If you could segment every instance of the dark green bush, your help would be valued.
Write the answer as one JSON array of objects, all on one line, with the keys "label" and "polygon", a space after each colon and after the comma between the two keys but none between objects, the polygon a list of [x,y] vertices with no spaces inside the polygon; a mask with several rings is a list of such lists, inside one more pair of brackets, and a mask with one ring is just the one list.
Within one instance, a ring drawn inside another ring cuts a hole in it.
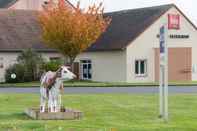
[{"label": "dark green bush", "polygon": [[24,65],[25,70],[24,77],[24,81],[26,82],[35,81],[39,80],[40,76],[41,73],[39,72],[42,72],[41,68],[44,63],[44,59],[42,58],[41,54],[38,53],[32,49],[28,49],[26,50],[25,50],[19,55],[17,59],[18,63],[22,64],[23,65]]},{"label": "dark green bush", "polygon": [[[42,58],[41,54],[38,53],[31,49],[26,49],[28,50],[25,50],[18,56],[17,61],[19,63],[12,66],[11,66],[6,70],[5,79],[6,77],[6,82],[10,83],[27,82],[35,81],[39,80],[41,75],[46,71],[57,71],[60,66],[61,66],[63,62],[60,60],[54,60],[47,62]],[[14,73],[17,76],[16,79],[12,79],[10,75]]]},{"label": "dark green bush", "polygon": [[[42,67],[44,64],[44,60],[40,54],[36,52],[32,49],[28,49],[21,52],[17,58],[17,62],[19,63],[12,66],[11,66],[6,70],[5,79],[6,77],[6,82],[10,83],[25,82],[29,82],[39,80],[42,73],[43,72]],[[17,78],[16,79],[12,79],[11,76],[12,73],[16,74]]]},{"label": "dark green bush", "polygon": [[60,61],[50,61],[45,63],[43,68],[44,68],[45,71],[57,71],[58,69],[62,64],[62,62]]},{"label": "dark green bush", "polygon": [[[5,77],[7,83],[13,83],[24,82],[24,75],[25,69],[23,65],[21,64],[15,64],[11,66],[6,70]],[[12,79],[11,76],[11,74],[14,74],[12,73],[16,74],[16,79]]]},{"label": "dark green bush", "polygon": [[32,73],[33,72],[25,71],[24,74],[24,82],[30,82],[34,81],[33,77],[31,76],[33,76]]}]

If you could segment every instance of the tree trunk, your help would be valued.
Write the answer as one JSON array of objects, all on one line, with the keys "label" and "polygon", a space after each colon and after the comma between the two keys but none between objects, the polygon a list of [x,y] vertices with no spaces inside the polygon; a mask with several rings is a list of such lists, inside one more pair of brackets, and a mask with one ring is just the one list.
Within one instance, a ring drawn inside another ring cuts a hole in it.
[{"label": "tree trunk", "polygon": [[73,64],[76,57],[76,56],[72,57],[69,57],[69,64],[72,72],[74,72],[74,65]]}]

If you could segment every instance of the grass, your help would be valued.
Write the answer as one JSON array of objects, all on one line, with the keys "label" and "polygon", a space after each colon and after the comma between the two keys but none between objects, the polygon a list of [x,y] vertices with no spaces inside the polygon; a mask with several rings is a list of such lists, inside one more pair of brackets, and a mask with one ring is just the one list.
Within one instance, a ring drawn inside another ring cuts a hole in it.
[{"label": "grass", "polygon": [[[64,85],[66,87],[127,87],[144,86],[158,86],[158,83],[154,82],[140,83],[132,83],[110,82],[112,83],[108,82],[101,82],[85,81],[68,81],[70,82],[65,82]],[[24,83],[11,83],[13,84],[7,83],[0,83],[0,87],[39,87],[40,85],[40,83],[38,82],[28,82]],[[174,86],[195,86],[197,85],[197,81],[192,81],[194,82],[170,82],[169,85]]]},{"label": "grass", "polygon": [[31,86],[36,87],[40,86],[40,83],[36,81],[35,82],[31,82],[19,83],[0,83],[0,87],[33,87]]},{"label": "grass", "polygon": [[72,95],[65,95],[63,101],[65,106],[78,109],[84,112],[84,117],[82,120],[62,121],[51,121],[33,120],[27,117],[23,112],[25,108],[39,105],[39,95],[35,94],[0,94],[0,131],[61,131],[110,131],[110,128],[114,128],[114,131],[196,131],[197,127],[197,95],[193,94],[185,95],[187,94],[170,95],[169,100],[170,121],[168,123],[164,123],[161,119],[158,118],[158,96],[149,94],[144,95],[114,94],[100,94]]}]

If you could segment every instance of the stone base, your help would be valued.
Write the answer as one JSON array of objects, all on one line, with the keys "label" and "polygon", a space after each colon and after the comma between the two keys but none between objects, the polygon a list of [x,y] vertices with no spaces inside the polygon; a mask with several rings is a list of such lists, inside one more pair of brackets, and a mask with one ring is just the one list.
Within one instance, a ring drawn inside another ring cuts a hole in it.
[{"label": "stone base", "polygon": [[81,111],[65,108],[63,108],[62,107],[61,112],[48,112],[40,113],[40,112],[39,108],[30,108],[25,110],[25,114],[34,119],[39,120],[78,120],[82,118],[83,114]]}]

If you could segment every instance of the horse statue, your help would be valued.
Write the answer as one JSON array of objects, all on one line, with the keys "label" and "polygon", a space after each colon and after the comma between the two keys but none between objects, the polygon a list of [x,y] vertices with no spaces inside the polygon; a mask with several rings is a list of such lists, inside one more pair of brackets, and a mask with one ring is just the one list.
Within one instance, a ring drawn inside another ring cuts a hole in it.
[{"label": "horse statue", "polygon": [[65,66],[61,66],[56,72],[49,71],[44,74],[43,75],[40,80],[41,81],[40,92],[41,96],[40,97],[40,112],[42,112],[42,113],[46,111],[45,108],[48,100],[48,112],[60,112],[61,110],[61,91],[63,92],[64,87],[63,86],[63,82],[66,81],[73,79],[77,76],[76,75],[70,71],[69,72],[69,67]]}]

